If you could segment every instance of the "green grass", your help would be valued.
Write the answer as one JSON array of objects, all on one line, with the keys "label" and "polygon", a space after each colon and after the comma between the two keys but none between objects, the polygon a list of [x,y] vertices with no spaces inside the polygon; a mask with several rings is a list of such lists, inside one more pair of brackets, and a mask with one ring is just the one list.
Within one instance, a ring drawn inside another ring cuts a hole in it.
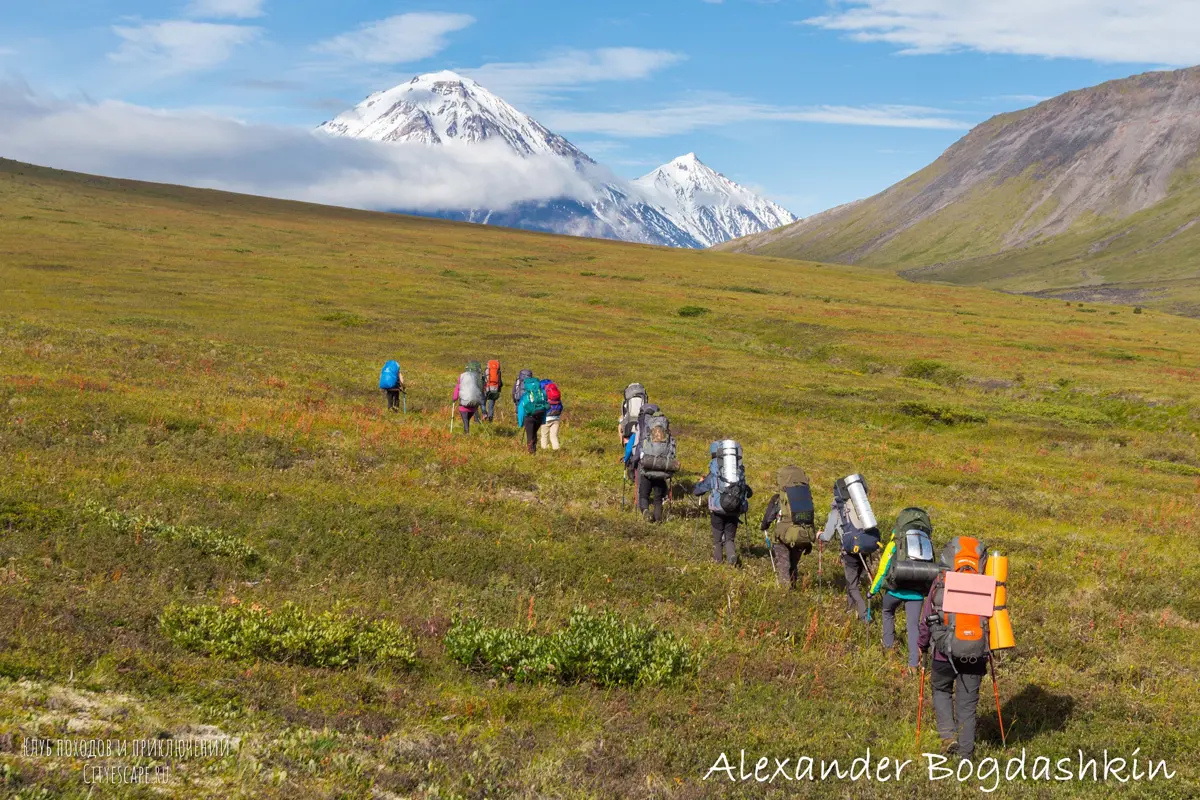
[{"label": "green grass", "polygon": [[[168,797],[784,797],[784,788],[700,780],[720,752],[850,758],[866,752],[909,758],[938,746],[929,716],[915,745],[916,681],[845,616],[837,564],[805,558],[796,592],[779,591],[754,526],[739,533],[743,570],[713,564],[706,517],[682,491],[658,528],[623,510],[616,418],[624,385],[637,379],[670,416],[684,468],[681,488],[700,477],[710,440],[732,436],[744,443],[756,523],[780,465],[803,465],[823,506],[837,477],[863,472],[884,523],[909,504],[930,510],[938,542],[974,534],[1011,557],[1011,605],[1019,647],[998,664],[1010,749],[1055,755],[1132,751],[1169,761],[1182,775],[1169,788],[1126,785],[1122,797],[1194,797],[1198,772],[1200,572],[1197,568],[1200,323],[1159,313],[1065,314],[1063,302],[903,281],[874,271],[566,238],[77,176],[0,162],[0,619],[0,736],[147,738],[213,726],[241,741],[235,758],[179,763]],[[702,660],[665,685],[503,680],[488,666],[463,667],[446,640],[454,618],[552,641],[579,607],[666,637]],[[500,358],[510,382],[523,366],[560,383],[567,407],[563,451],[525,456],[507,401],[495,426],[450,432],[450,392],[466,361]],[[414,637],[412,668],[355,657],[320,667],[299,651],[233,647],[234,616],[256,608],[339,626],[381,623]],[[51,796],[88,797],[80,760],[25,757],[0,751],[0,795],[47,789]],[[854,786],[853,797],[962,797],[954,786],[916,781]],[[386,359],[399,360],[408,383],[408,415],[388,415],[375,381]],[[988,685],[980,709],[980,756],[1003,756]],[[997,796],[1096,797],[1090,784],[997,791]],[[850,786],[787,786],[787,797],[850,796]],[[90,797],[152,797],[151,789],[97,786]],[[182,647],[162,621],[211,614],[179,628]],[[243,544],[257,559],[209,547],[217,541]],[[687,305],[710,309],[701,317],[678,316]]]}]

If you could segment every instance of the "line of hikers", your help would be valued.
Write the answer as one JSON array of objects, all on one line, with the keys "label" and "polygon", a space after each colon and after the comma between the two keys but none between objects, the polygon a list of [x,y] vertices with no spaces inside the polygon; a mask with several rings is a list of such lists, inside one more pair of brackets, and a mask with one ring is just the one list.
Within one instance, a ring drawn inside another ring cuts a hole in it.
[{"label": "line of hikers", "polygon": [[[525,369],[519,373],[511,394],[518,428],[525,429],[527,451],[535,454],[539,442],[542,449],[560,450],[561,445],[559,435],[565,409],[560,389],[554,380],[535,378],[531,370]],[[494,359],[487,362],[486,368],[478,361],[469,361],[457,380],[451,397],[452,425],[455,411],[461,422],[463,432],[469,434],[472,421],[478,416],[482,422],[494,423],[496,415],[496,404],[504,386],[500,361]],[[386,394],[388,411],[400,411],[402,395],[406,412],[407,390],[398,362],[390,360],[385,363],[380,375],[379,388]]]},{"label": "line of hikers", "polygon": [[[901,510],[885,544],[871,504],[866,480],[857,473],[835,481],[831,509],[820,532],[808,474],[795,464],[777,470],[776,491],[768,501],[760,524],[779,585],[790,589],[797,585],[799,558],[836,541],[845,579],[847,608],[865,623],[870,622],[870,597],[882,595],[884,649],[896,648],[896,612],[903,608],[906,619],[908,657],[906,674],[922,663],[922,699],[924,680],[923,653],[933,650],[931,684],[939,734],[946,753],[969,759],[973,754],[979,690],[993,651],[1014,646],[1007,608],[1007,561],[971,537],[955,537],[935,556],[932,521],[926,511],[914,506]],[[663,521],[662,500],[680,466],[669,422],[659,407],[650,403],[644,385],[637,383],[627,386],[618,423],[624,447],[625,479],[634,481],[637,509],[651,522]],[[707,495],[713,538],[713,560],[738,565],[736,532],[754,493],[746,481],[741,444],[732,439],[711,442],[707,475],[692,488],[695,496]],[[960,604],[959,594],[947,595],[947,573],[956,576],[989,576],[995,592],[986,609]]]}]

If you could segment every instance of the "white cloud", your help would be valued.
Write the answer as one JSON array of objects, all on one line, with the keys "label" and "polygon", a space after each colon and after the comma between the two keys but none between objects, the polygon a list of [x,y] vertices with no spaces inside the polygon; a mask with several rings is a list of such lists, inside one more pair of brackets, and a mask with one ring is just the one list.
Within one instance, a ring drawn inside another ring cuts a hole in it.
[{"label": "white cloud", "polygon": [[843,0],[833,13],[804,20],[806,24],[849,33],[854,40],[892,43],[908,54],[942,53],[965,49],[994,53],[1089,59],[1110,62],[1164,63],[1181,66],[1200,62],[1200,3],[1192,0],[955,0]]},{"label": "white cloud", "polygon": [[0,47],[0,57],[15,55],[17,54],[17,50],[12,48],[6,47]]},{"label": "white cloud", "polygon": [[160,72],[170,74],[203,70],[219,65],[230,58],[236,48],[255,40],[261,33],[260,29],[247,26],[175,20],[142,24],[136,27],[114,26],[113,30],[123,41],[118,49],[108,57],[115,62],[150,66]]},{"label": "white cloud", "polygon": [[519,157],[502,144],[456,147],[374,142],[325,136],[306,129],[247,124],[206,114],[158,111],[117,102],[88,104],[38,97],[20,84],[0,82],[0,153],[15,160],[98,174],[372,209],[421,211],[484,208],[502,210],[518,202],[556,197],[593,200],[594,188],[564,160],[548,157]]},{"label": "white cloud", "polygon": [[775,121],[884,127],[962,130],[971,127],[965,121],[944,116],[945,112],[924,107],[903,105],[783,107],[730,98],[679,103],[652,109],[605,112],[548,111],[542,114],[543,122],[553,130],[564,133],[588,133],[631,138],[650,138],[682,134],[698,130],[755,121]]},{"label": "white cloud", "polygon": [[684,60],[685,56],[674,52],[631,47],[612,47],[590,51],[567,50],[535,62],[497,62],[462,71],[490,90],[513,102],[528,101],[542,96],[546,91],[566,89],[590,83],[642,79],[659,70]]},{"label": "white cloud", "polygon": [[338,35],[315,46],[316,51],[351,61],[375,64],[398,64],[418,61],[434,56],[446,47],[448,34],[467,28],[476,21],[473,16],[461,13],[413,12],[391,17],[366,24],[354,31]]},{"label": "white cloud", "polygon": [[200,18],[219,19],[249,19],[263,16],[263,7],[265,0],[192,0],[187,9],[188,16]]}]

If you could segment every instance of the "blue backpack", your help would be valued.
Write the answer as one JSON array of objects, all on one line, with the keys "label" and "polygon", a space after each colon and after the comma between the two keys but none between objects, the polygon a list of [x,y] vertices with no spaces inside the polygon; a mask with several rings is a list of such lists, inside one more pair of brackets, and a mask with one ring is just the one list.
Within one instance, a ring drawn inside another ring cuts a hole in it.
[{"label": "blue backpack", "polygon": [[381,372],[379,382],[379,388],[382,390],[394,390],[399,388],[400,365],[394,360],[389,360],[385,364]]}]

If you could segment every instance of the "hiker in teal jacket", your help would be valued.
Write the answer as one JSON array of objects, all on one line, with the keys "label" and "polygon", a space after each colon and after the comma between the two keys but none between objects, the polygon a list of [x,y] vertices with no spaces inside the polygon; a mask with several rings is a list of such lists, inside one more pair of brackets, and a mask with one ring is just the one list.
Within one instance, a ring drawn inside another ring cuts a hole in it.
[{"label": "hiker in teal jacket", "polygon": [[521,385],[522,391],[517,407],[517,419],[518,427],[524,428],[527,441],[527,449],[530,454],[535,454],[538,442],[538,431],[545,424],[549,406],[545,393],[537,379],[531,376],[523,380]]}]

